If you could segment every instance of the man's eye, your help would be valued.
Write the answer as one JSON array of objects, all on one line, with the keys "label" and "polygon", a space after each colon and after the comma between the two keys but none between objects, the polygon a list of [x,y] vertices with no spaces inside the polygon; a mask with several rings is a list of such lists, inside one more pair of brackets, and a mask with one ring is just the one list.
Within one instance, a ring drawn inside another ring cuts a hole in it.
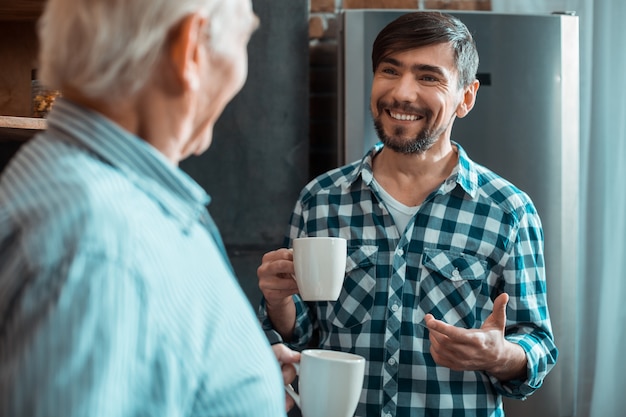
[{"label": "man's eye", "polygon": [[428,75],[425,75],[420,78],[420,79],[425,82],[430,83],[434,83],[440,81],[436,77]]},{"label": "man's eye", "polygon": [[397,74],[397,72],[392,68],[382,68],[381,71],[383,73],[393,75]]}]

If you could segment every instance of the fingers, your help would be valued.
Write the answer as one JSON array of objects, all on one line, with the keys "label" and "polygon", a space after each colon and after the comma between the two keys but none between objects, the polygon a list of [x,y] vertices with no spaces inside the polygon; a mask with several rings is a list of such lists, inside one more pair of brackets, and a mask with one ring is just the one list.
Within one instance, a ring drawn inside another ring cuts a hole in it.
[{"label": "fingers", "polygon": [[454,370],[483,370],[488,368],[500,355],[504,341],[504,331],[506,323],[506,307],[510,297],[504,292],[498,296],[494,301],[492,312],[486,319],[480,329],[467,329],[453,326],[435,318],[432,314],[425,314],[424,322],[429,331],[429,337],[431,345],[430,352],[436,363]]},{"label": "fingers", "polygon": [[269,252],[263,256],[261,265],[257,269],[257,275],[259,280],[268,279],[274,279],[279,278],[283,279],[288,278],[293,278],[294,270],[292,250],[286,249],[280,249],[275,251]]},{"label": "fingers", "polygon": [[281,364],[288,364],[299,363],[300,359],[300,353],[289,348],[283,344],[278,343],[271,346],[277,359]]},{"label": "fingers", "polygon": [[271,346],[278,361],[281,366],[281,371],[283,376],[284,384],[289,384],[293,382],[297,374],[295,368],[292,364],[300,362],[300,353],[296,351],[290,349],[282,344],[278,343]]},{"label": "fingers", "polygon": [[285,411],[288,412],[295,406],[295,401],[288,395],[285,396],[286,401],[285,406]]},{"label": "fingers", "polygon": [[494,301],[494,310],[500,307],[505,308],[508,303],[509,299],[509,295],[506,293],[501,293]]},{"label": "fingers", "polygon": [[[509,299],[508,293],[501,293],[494,301],[492,312],[486,320],[481,328],[493,328],[504,329],[506,325],[506,309]],[[431,332],[436,332],[444,334],[450,337],[461,336],[464,334],[464,330],[448,324],[440,320],[435,319],[431,313],[425,315],[424,319],[424,323]]]},{"label": "fingers", "polygon": [[[283,378],[284,385],[291,384],[295,379],[296,375],[296,368],[291,364],[300,362],[300,353],[290,349],[284,345],[279,343],[271,346],[277,359],[281,366],[281,370]],[[286,396],[286,411],[289,411],[295,405],[294,401],[290,396]]]},{"label": "fingers", "polygon": [[263,256],[261,265],[258,267],[257,272],[258,277],[265,276],[275,276],[281,274],[294,274],[293,259],[293,251],[290,249],[281,248],[267,253]]},{"label": "fingers", "polygon": [[506,320],[506,309],[509,299],[508,293],[501,293],[494,301],[494,303],[492,315],[498,318],[502,318],[501,322],[504,327]]},{"label": "fingers", "polygon": [[278,250],[266,253],[263,257],[261,265],[257,268],[257,274],[259,281],[259,287],[267,301],[274,304],[286,299],[298,292],[297,285],[293,277],[294,271],[292,250],[283,248]]},{"label": "fingers", "polygon": [[439,334],[443,336],[452,337],[459,332],[459,329],[440,320],[435,319],[432,314],[425,314],[424,321],[425,325],[432,335]]},{"label": "fingers", "polygon": [[498,330],[504,332],[506,325],[506,309],[509,299],[508,294],[502,293],[495,299],[492,311],[490,315],[485,321],[481,329],[486,330]]},{"label": "fingers", "polygon": [[293,249],[279,248],[279,249],[265,253],[262,259],[262,262],[270,261],[274,260],[281,259],[293,260]]}]

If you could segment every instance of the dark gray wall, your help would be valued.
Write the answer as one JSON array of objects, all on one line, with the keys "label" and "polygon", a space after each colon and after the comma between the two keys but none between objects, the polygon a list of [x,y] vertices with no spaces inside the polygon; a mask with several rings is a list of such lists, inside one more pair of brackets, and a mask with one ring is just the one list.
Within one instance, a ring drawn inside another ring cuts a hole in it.
[{"label": "dark gray wall", "polygon": [[288,0],[253,0],[253,7],[261,22],[259,28],[252,37],[249,46],[249,74],[244,88],[226,108],[215,129],[213,143],[206,153],[198,157],[191,157],[182,163],[181,167],[199,182],[213,198],[209,208],[221,232],[240,283],[256,310],[261,294],[257,284],[256,270],[264,253],[281,246],[290,214],[299,192],[308,179],[309,129],[309,96],[308,2]]}]

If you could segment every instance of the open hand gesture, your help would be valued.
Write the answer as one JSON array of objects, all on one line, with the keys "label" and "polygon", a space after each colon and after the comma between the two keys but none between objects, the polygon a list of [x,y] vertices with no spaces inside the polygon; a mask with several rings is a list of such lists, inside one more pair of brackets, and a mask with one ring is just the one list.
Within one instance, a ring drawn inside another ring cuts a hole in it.
[{"label": "open hand gesture", "polygon": [[505,340],[506,308],[509,298],[508,294],[503,293],[494,300],[493,310],[480,329],[465,329],[456,327],[436,319],[430,314],[426,315],[425,322],[429,332],[429,337],[431,344],[430,353],[437,364],[458,371],[486,371],[500,380],[505,381],[518,378],[525,379],[526,373],[526,356],[524,350],[520,346]]}]

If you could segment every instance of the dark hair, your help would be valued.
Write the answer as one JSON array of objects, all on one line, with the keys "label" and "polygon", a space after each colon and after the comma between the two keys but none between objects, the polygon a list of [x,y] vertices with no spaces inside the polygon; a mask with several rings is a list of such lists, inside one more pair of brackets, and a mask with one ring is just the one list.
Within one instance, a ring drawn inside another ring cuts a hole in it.
[{"label": "dark hair", "polygon": [[380,62],[392,54],[426,46],[442,43],[450,43],[454,50],[454,57],[458,72],[460,88],[467,87],[475,80],[479,61],[478,54],[474,40],[468,29],[458,18],[446,13],[430,11],[420,11],[403,15],[388,24],[378,35],[373,45],[372,58],[373,72],[377,68]]}]

